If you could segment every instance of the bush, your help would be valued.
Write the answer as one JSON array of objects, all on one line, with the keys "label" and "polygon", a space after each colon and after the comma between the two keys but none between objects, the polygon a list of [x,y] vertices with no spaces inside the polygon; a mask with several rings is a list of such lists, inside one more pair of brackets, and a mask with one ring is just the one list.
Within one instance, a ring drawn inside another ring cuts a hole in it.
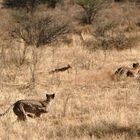
[{"label": "bush", "polygon": [[59,3],[63,1],[61,0],[47,0],[48,7],[55,8],[57,3]]},{"label": "bush", "polygon": [[36,7],[40,4],[48,4],[49,7],[55,8],[56,4],[62,0],[4,0],[3,5],[7,8],[22,9],[23,11],[23,9],[27,11],[27,12],[31,12],[31,13],[35,11]]},{"label": "bush", "polygon": [[136,44],[138,40],[137,39],[138,37],[137,36],[131,37],[129,36],[128,38],[125,33],[125,32],[120,30],[118,26],[119,25],[113,22],[108,22],[110,23],[101,23],[98,25],[97,25],[94,35],[95,40],[94,43],[89,43],[89,45],[86,45],[88,50],[93,51],[97,49],[104,49],[102,50],[114,49],[121,50],[126,49],[130,49]]},{"label": "bush", "polygon": [[131,38],[127,38],[124,34],[119,34],[113,37],[103,38],[101,41],[101,47],[104,49],[112,49],[116,48],[117,50],[130,49],[132,48],[132,43],[133,45],[132,40]]},{"label": "bush", "polygon": [[94,20],[99,11],[105,6],[106,0],[76,0],[76,3],[84,9],[86,18],[84,19],[86,19],[85,22],[87,24],[91,24]]},{"label": "bush", "polygon": [[[50,43],[56,39],[59,36],[66,33],[68,31],[67,28],[67,24],[59,23],[59,22],[52,19],[53,18],[49,16],[43,17],[30,18],[30,16],[28,17],[27,15],[23,16],[22,14],[21,18],[19,15],[16,15],[16,23],[14,28],[11,33],[12,37],[19,39],[23,39],[24,43],[28,45],[32,45],[38,47],[45,44]],[[23,20],[20,20],[21,19]]]}]

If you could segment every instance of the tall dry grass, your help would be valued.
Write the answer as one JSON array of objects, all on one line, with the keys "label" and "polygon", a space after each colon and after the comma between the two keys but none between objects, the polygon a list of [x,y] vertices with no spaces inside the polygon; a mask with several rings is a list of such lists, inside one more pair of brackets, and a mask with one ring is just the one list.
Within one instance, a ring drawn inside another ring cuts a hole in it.
[{"label": "tall dry grass", "polygon": [[[35,140],[38,139],[42,140],[51,139],[90,139],[97,140],[95,139],[112,140],[138,140],[140,137],[140,110],[139,81],[133,78],[116,81],[111,80],[111,75],[118,66],[125,65],[130,65],[134,62],[139,62],[140,56],[140,51],[139,47],[131,50],[125,50],[120,52],[113,50],[107,53],[105,61],[104,58],[104,52],[100,50],[90,53],[82,48],[80,43],[76,42],[76,46],[70,47],[64,46],[57,49],[53,53],[51,47],[43,48],[39,50],[42,55],[39,59],[39,63],[37,63],[36,79],[36,93],[32,92],[28,86],[30,74],[30,70],[28,70],[26,64],[18,68],[15,66],[1,71],[1,76],[5,77],[15,75],[14,79],[7,79],[7,81],[1,80],[0,101],[0,112],[2,112],[8,108],[11,104],[20,99],[36,99],[45,98],[45,92],[56,92],[56,97],[49,113],[44,115],[38,119],[29,119],[25,122],[17,122],[16,117],[11,110],[6,116],[0,118],[0,137],[2,140],[11,139],[31,139]],[[51,68],[59,65],[68,64],[72,65],[72,69],[68,72],[59,73],[52,75],[48,74]]]},{"label": "tall dry grass", "polygon": [[[88,27],[82,27],[85,31],[81,32],[81,27],[76,24],[78,23],[72,23],[77,25],[75,33],[76,32],[82,35],[83,41],[81,41],[79,35],[73,34],[70,36],[69,45],[65,42],[56,44],[55,49],[51,46],[45,46],[41,48],[37,48],[37,53],[38,60],[35,71],[35,85],[34,90],[31,85],[31,72],[30,68],[31,62],[31,51],[29,46],[26,53],[24,64],[20,65],[20,59],[22,59],[23,43],[18,43],[12,42],[8,47],[6,42],[0,36],[0,45],[2,41],[3,46],[0,47],[0,113],[5,111],[8,107],[16,101],[22,99],[41,99],[45,98],[45,92],[54,92],[56,95],[54,102],[51,107],[49,113],[45,114],[40,118],[34,119],[28,118],[27,122],[18,122],[12,110],[6,115],[0,118],[0,140],[47,140],[51,139],[56,140],[99,140],[97,139],[106,140],[140,140],[140,80],[136,78],[131,78],[121,79],[117,81],[113,80],[112,77],[113,72],[120,66],[131,66],[133,62],[140,62],[140,43],[130,49],[120,51],[114,50],[116,49],[105,51],[96,49],[92,52],[86,49],[86,45],[82,42],[91,41],[91,45],[96,45],[92,41],[93,36],[89,35],[91,32],[87,32],[84,28]],[[125,15],[130,11],[123,11],[122,7],[113,3],[111,9],[106,9],[100,18],[106,18],[106,20],[110,20],[120,21],[124,24]],[[53,74],[49,74],[50,70],[58,66],[61,66],[65,64],[69,64],[73,67],[69,71]],[[125,33],[129,36],[139,35],[139,27],[135,27],[131,32],[127,31]],[[5,8],[0,16],[6,16],[9,20],[9,14],[7,14]],[[0,27],[0,32],[2,29],[2,25],[9,26],[3,23]],[[7,38],[7,34],[0,33],[5,37],[3,38]],[[69,12],[76,11],[70,8],[69,7]],[[135,18],[131,12],[131,17]],[[73,12],[71,16],[75,16]],[[121,27],[126,27],[122,25]]]}]

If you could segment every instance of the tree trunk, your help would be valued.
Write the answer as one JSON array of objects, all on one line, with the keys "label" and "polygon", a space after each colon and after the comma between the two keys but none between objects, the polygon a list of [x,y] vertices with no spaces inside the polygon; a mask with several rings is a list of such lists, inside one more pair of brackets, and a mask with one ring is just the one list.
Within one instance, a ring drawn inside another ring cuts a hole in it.
[{"label": "tree trunk", "polygon": [[36,74],[35,75],[36,71],[37,57],[37,48],[34,44],[32,47],[32,61],[30,69],[31,71],[31,79],[32,89],[35,89],[35,86],[36,78],[35,76]]},{"label": "tree trunk", "polygon": [[25,45],[23,51],[22,56],[20,61],[20,65],[22,65],[25,61],[26,54],[27,46],[28,45]]},{"label": "tree trunk", "polygon": [[86,20],[87,24],[92,24],[92,14],[91,10],[87,9],[86,12],[86,18],[87,22]]}]

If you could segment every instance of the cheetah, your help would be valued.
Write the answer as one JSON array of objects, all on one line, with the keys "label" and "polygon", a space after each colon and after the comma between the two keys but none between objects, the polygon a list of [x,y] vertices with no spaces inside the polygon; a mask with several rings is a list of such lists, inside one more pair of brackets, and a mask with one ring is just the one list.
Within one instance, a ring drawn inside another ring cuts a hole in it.
[{"label": "cheetah", "polygon": [[139,63],[134,63],[132,64],[132,68],[130,67],[121,67],[119,68],[115,71],[114,76],[119,77],[137,77],[137,75],[138,75],[140,71],[140,67]]},{"label": "cheetah", "polygon": [[0,114],[0,116],[3,116],[9,112],[12,107],[13,109],[13,111],[16,116],[17,116],[17,120],[22,121],[23,121],[27,120],[27,116],[33,118],[39,117],[42,115],[40,114],[47,113],[52,102],[55,96],[55,94],[50,94],[52,95],[46,94],[46,99],[44,100],[19,100],[10,106],[4,113]]}]

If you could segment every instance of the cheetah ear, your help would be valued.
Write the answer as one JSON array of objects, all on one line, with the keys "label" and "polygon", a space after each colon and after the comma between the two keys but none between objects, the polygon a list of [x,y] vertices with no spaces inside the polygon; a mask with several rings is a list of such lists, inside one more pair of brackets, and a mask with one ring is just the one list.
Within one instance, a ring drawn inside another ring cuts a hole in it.
[{"label": "cheetah ear", "polygon": [[51,97],[54,98],[55,96],[55,94],[52,94]]},{"label": "cheetah ear", "polygon": [[133,68],[135,68],[139,67],[139,63],[133,63]]},{"label": "cheetah ear", "polygon": [[49,96],[47,93],[46,96],[47,100]]},{"label": "cheetah ear", "polygon": [[70,64],[66,65],[70,68],[72,68]]}]

